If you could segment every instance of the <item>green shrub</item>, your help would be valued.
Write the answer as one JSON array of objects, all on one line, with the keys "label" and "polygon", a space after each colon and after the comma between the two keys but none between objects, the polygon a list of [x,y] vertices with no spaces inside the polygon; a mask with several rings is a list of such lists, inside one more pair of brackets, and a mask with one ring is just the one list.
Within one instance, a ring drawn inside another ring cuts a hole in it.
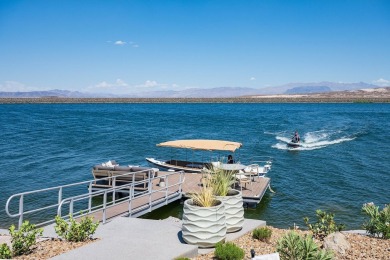
[{"label": "green shrub", "polygon": [[372,236],[381,237],[385,239],[390,239],[390,205],[385,205],[385,207],[381,210],[383,211],[379,211],[379,207],[374,205],[374,203],[365,203],[367,204],[363,204],[362,211],[366,215],[371,218],[368,221],[363,224],[363,228]]},{"label": "green shrub", "polygon": [[4,243],[0,245],[0,259],[11,259],[12,256],[11,251],[9,247],[6,243]]},{"label": "green shrub", "polygon": [[9,229],[9,230],[11,237],[12,248],[12,252],[14,256],[17,256],[29,253],[31,251],[30,247],[36,244],[36,240],[38,235],[42,235],[43,229],[39,228],[38,230],[35,226],[35,225],[29,223],[29,221],[24,221],[20,229],[16,231],[16,229],[14,225],[12,225]]},{"label": "green shrub", "polygon": [[277,251],[280,255],[280,259],[285,260],[329,260],[333,259],[333,255],[331,251],[320,250],[316,244],[311,236],[307,236],[303,237],[299,236],[295,231],[291,231],[277,241]]},{"label": "green shrub", "polygon": [[80,222],[75,221],[70,215],[69,223],[60,217],[56,215],[55,221],[56,225],[55,226],[55,230],[58,235],[68,241],[75,242],[79,242],[84,241],[91,237],[95,232],[99,224],[98,222],[94,223],[92,217],[87,217],[81,218]]},{"label": "green shrub", "polygon": [[182,257],[178,257],[178,258],[173,259],[175,260],[192,260],[190,258]]},{"label": "green shrub", "polygon": [[328,235],[334,232],[343,230],[346,226],[343,224],[339,224],[338,226],[334,220],[334,213],[326,213],[325,211],[317,210],[316,209],[317,221],[317,222],[313,224],[309,224],[309,218],[305,216],[304,221],[305,223],[316,238],[322,240]]},{"label": "green shrub", "polygon": [[221,260],[238,260],[243,259],[245,255],[244,250],[237,246],[233,243],[229,242],[224,244],[220,242],[216,244],[214,256]]},{"label": "green shrub", "polygon": [[259,240],[266,242],[269,242],[270,239],[272,234],[272,230],[270,228],[266,227],[262,227],[260,228],[255,228],[257,229],[253,230],[252,237]]}]

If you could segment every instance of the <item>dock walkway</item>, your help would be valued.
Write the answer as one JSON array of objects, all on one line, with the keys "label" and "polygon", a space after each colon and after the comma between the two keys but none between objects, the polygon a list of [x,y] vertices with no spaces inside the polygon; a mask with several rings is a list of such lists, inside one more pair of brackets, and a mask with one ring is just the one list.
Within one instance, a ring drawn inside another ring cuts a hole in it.
[{"label": "dock walkway", "polygon": [[[214,249],[203,250],[194,245],[189,245],[183,242],[181,236],[181,228],[182,224],[180,220],[172,218],[161,220],[153,220],[123,217],[119,217],[104,225],[100,225],[94,237],[101,239],[97,241],[52,258],[58,260],[79,259],[81,260],[88,259],[153,259],[159,260],[174,259],[178,257],[195,257],[200,253],[205,253]],[[235,233],[231,233],[227,235],[227,240],[231,241],[258,227],[266,225],[265,221],[257,220],[245,219],[243,229]],[[53,226],[45,227],[44,235],[50,237],[56,237]]]},{"label": "dock walkway", "polygon": [[[153,210],[166,205],[176,200],[181,199],[182,195],[179,183],[180,183],[180,174],[173,174],[170,172],[160,172],[161,176],[165,176],[165,181],[169,187],[160,187],[159,184],[160,178],[154,178],[151,182],[151,187],[150,192],[145,193],[135,197],[130,200],[126,199],[124,201],[120,201],[113,205],[107,208],[106,213],[105,219],[108,220],[120,216],[125,216],[138,217]],[[94,217],[95,220],[102,221],[103,219],[103,209],[102,209],[88,215]],[[166,174],[171,174],[167,177]]]}]

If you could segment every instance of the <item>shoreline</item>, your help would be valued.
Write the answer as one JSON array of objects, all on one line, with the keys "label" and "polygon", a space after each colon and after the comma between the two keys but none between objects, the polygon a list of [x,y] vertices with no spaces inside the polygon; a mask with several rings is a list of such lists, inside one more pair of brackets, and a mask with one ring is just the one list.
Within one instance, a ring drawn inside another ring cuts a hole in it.
[{"label": "shoreline", "polygon": [[327,96],[321,97],[317,96],[313,97],[312,96],[296,97],[276,97],[258,96],[256,97],[247,97],[225,98],[77,98],[55,97],[24,98],[0,98],[0,104],[81,104],[85,103],[89,104],[103,104],[126,103],[132,104],[155,103],[157,104],[162,103],[390,103],[390,97],[385,96],[383,97],[376,97],[359,96],[347,97],[344,96],[340,97]]}]

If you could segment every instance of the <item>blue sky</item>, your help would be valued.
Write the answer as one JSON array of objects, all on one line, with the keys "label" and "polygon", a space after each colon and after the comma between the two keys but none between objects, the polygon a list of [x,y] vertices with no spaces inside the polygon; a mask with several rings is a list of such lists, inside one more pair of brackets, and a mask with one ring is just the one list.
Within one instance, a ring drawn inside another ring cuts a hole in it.
[{"label": "blue sky", "polygon": [[28,1],[0,0],[0,91],[20,91],[60,89],[94,92],[107,92],[118,94],[167,89],[180,90],[189,88],[236,87],[261,88],[295,82],[318,82],[323,81],[346,82],[364,82],[390,86],[390,1],[371,0],[273,1],[232,1],[226,0],[198,1],[114,1],[32,0]]}]

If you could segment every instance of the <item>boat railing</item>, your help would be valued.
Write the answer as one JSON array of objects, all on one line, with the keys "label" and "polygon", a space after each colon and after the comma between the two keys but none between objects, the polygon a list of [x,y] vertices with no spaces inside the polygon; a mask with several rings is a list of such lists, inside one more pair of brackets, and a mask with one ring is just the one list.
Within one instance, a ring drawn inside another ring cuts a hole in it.
[{"label": "boat railing", "polygon": [[252,158],[251,156],[250,162],[253,163],[271,164],[273,163],[273,157],[269,156],[253,156]]},{"label": "boat railing", "polygon": [[[78,196],[71,196],[67,198],[64,198],[64,191],[77,187],[88,187],[88,193],[82,195],[88,194],[89,198],[88,205],[88,211],[92,210],[92,197],[97,196],[93,190],[93,185],[98,180],[94,179],[92,180],[84,181],[65,185],[30,191],[15,194],[9,197],[6,203],[5,210],[8,216],[12,218],[19,218],[18,223],[18,227],[20,228],[24,220],[25,216],[39,213],[51,209],[58,208],[64,200]],[[133,185],[126,184],[131,193],[134,194],[134,187],[145,182],[148,182],[150,187],[154,178],[160,178],[154,176],[154,169],[148,169],[142,171],[125,173],[125,174],[101,178],[97,179],[100,181],[107,181],[112,179],[115,186],[116,178],[131,175],[133,176]],[[25,202],[28,198],[33,201],[35,196],[38,196],[46,193],[46,196],[52,196],[51,192],[56,192],[55,203],[27,210],[26,209]],[[141,172],[147,172],[149,177],[145,180],[139,181],[134,181],[135,175]],[[117,191],[125,188],[123,184],[119,186],[110,188],[113,194],[113,203],[116,203],[115,195]],[[18,199],[17,208],[17,213],[11,213],[10,210],[11,201]],[[51,219],[37,224],[37,226],[45,225],[53,222],[55,220]],[[180,175],[180,192],[181,190],[181,184],[183,180],[182,175]],[[136,195],[150,191],[150,188],[149,189],[144,192],[140,192]]]},{"label": "boat railing", "polygon": [[269,156],[254,156],[250,159],[250,163],[252,164],[259,165],[259,166],[264,168],[264,172],[262,173],[266,173],[270,171],[272,166],[273,160],[273,158]]}]

